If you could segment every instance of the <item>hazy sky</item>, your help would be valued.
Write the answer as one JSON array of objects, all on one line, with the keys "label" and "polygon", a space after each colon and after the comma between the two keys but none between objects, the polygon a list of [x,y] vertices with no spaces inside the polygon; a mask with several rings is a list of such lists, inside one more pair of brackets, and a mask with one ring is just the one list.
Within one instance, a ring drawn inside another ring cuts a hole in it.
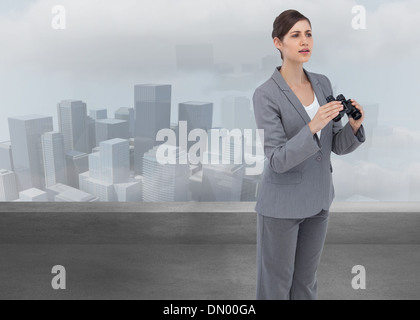
[{"label": "hazy sky", "polygon": [[[220,110],[220,100],[227,92],[212,92],[207,89],[214,84],[214,78],[208,74],[183,75],[176,72],[176,44],[213,44],[215,63],[232,63],[237,71],[242,63],[259,64],[264,56],[278,55],[278,66],[282,62],[271,40],[272,24],[276,16],[284,10],[292,8],[299,10],[311,20],[315,44],[313,56],[305,68],[310,71],[327,74],[337,91],[364,104],[369,117],[369,105],[379,105],[378,125],[393,127],[387,134],[376,137],[369,155],[379,160],[374,163],[355,161],[364,156],[363,152],[341,160],[334,158],[338,198],[345,199],[354,192],[349,189],[354,188],[368,198],[406,200],[408,190],[420,193],[420,132],[418,122],[420,118],[420,103],[417,97],[420,90],[420,82],[418,78],[420,43],[420,1],[415,0],[234,0],[20,0],[1,0],[0,5],[0,98],[0,141],[9,140],[7,117],[35,113],[54,117],[56,131],[56,106],[59,101],[67,99],[84,100],[90,109],[107,108],[110,118],[118,107],[133,107],[133,88],[136,83],[172,83],[172,122],[177,122],[177,103],[196,100],[214,102],[216,110]],[[53,5],[64,5],[67,13],[67,30],[53,30],[51,26]],[[367,8],[367,30],[354,30],[350,24],[354,16],[351,9],[357,4]],[[274,64],[265,77],[256,80],[255,87],[265,81],[274,72]],[[236,93],[251,98],[255,88]],[[384,158],[388,158],[403,166],[388,166]],[[348,172],[353,172],[353,183],[348,183]]]},{"label": "hazy sky", "polygon": [[[311,61],[305,66],[307,70],[327,74],[339,92],[367,104],[380,103],[380,123],[416,129],[420,114],[418,101],[412,98],[420,89],[419,81],[413,71],[419,69],[420,29],[416,27],[420,17],[420,0],[393,1],[313,0],[222,0],[61,0],[44,0],[8,1],[2,0],[0,7],[0,40],[3,45],[0,51],[0,111],[0,140],[8,140],[7,118],[11,116],[32,113],[56,116],[56,103],[64,99],[80,99],[87,103],[89,109],[108,108],[111,112],[123,106],[133,107],[133,85],[137,83],[173,83],[173,110],[179,102],[214,99],[217,106],[220,94],[205,94],[203,88],[214,80],[207,76],[181,78],[176,72],[175,45],[181,44],[209,43],[213,45],[215,63],[233,63],[238,70],[241,63],[260,63],[264,56],[277,54],[271,39],[272,24],[275,17],[285,9],[296,8],[311,19],[314,33],[315,49]],[[352,30],[352,7],[357,4],[365,5],[367,12],[367,30]],[[63,5],[67,12],[67,30],[53,30],[51,8],[57,4]],[[242,93],[251,98],[253,91]]]}]

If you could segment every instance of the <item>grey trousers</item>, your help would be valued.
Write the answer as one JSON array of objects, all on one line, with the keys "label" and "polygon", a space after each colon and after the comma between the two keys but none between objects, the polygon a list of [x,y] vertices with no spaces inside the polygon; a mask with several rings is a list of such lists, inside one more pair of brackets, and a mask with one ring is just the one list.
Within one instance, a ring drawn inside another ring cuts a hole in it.
[{"label": "grey trousers", "polygon": [[323,210],[318,215],[303,219],[281,219],[268,217],[258,214],[257,237],[257,300],[315,300],[317,296],[317,278],[316,274],[323,248],[327,231],[329,212]]}]

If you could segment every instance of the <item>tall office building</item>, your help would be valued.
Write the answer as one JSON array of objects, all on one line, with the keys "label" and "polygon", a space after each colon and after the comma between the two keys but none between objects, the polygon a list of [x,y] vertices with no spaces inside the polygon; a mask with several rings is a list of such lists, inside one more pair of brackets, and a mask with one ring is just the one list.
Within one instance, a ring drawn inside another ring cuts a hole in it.
[{"label": "tall office building", "polygon": [[96,146],[99,146],[100,142],[117,138],[124,139],[129,139],[129,125],[128,121],[124,120],[112,119],[102,119],[100,120],[96,120],[96,128],[95,132],[96,140]]},{"label": "tall office building", "polygon": [[143,155],[152,147],[163,142],[156,143],[156,135],[161,129],[170,128],[171,100],[171,85],[163,85],[145,84],[143,85],[135,85],[134,92],[135,120],[135,145],[134,166],[136,174],[142,174],[143,164]]},{"label": "tall office building", "polygon": [[13,165],[12,150],[10,141],[5,141],[7,142],[1,142],[0,145],[0,169],[5,169],[10,171],[14,171]]},{"label": "tall office building", "polygon": [[101,176],[103,181],[114,184],[126,182],[130,175],[129,168],[129,141],[122,139],[114,139],[106,141],[100,143],[100,156]]},{"label": "tall office building", "polygon": [[134,138],[135,134],[135,113],[134,108],[128,108],[122,107],[124,108],[119,108],[114,114],[115,119],[128,121],[129,125],[129,130],[130,138]]},{"label": "tall office building", "polygon": [[83,173],[79,175],[79,184],[81,190],[97,197],[102,201],[108,202],[111,201],[141,201],[141,183],[131,178],[129,169],[130,163],[129,157],[130,153],[129,148],[129,141],[125,139],[112,139],[100,143],[99,151],[89,155],[89,171]]},{"label": "tall office building", "polygon": [[49,132],[42,135],[42,148],[44,164],[45,179],[46,187],[54,185],[58,183],[67,184],[67,180],[66,165],[64,149],[64,143],[62,134],[55,132]]},{"label": "tall office building", "polygon": [[224,128],[214,128],[209,131],[207,149],[204,153],[204,158],[208,160],[208,164],[203,164],[200,201],[241,201],[241,197],[243,182],[243,178],[245,173],[244,156],[244,140],[242,135],[238,131],[236,135]]},{"label": "tall office building", "polygon": [[97,120],[107,119],[107,109],[92,109],[90,110],[89,111],[89,115],[92,119]]},{"label": "tall office building", "polygon": [[143,164],[143,201],[148,202],[164,202],[187,201],[188,197],[189,181],[190,170],[188,164],[181,164],[186,162],[185,157],[187,157],[186,151],[174,146],[165,146],[168,150],[168,156],[175,160],[176,164],[160,164],[157,158],[157,153],[159,146],[156,146],[144,155]]},{"label": "tall office building", "polygon": [[19,117],[12,117],[8,119],[10,136],[12,146],[13,162],[14,169],[17,177],[17,184],[19,192],[33,187],[41,189],[45,188],[44,170],[41,141],[41,136],[45,133],[53,130],[53,124],[52,117],[48,117],[37,115],[28,115]]},{"label": "tall office building", "polygon": [[59,130],[63,135],[64,139],[65,152],[73,150],[86,153],[90,153],[89,146],[88,128],[87,109],[86,104],[81,101],[68,100],[60,102],[57,106]]},{"label": "tall office building", "polygon": [[[195,129],[202,129],[207,132],[212,126],[213,112],[213,104],[205,102],[187,102],[179,104],[178,114],[179,122],[184,121],[187,123],[187,137],[183,138],[187,138],[191,131]],[[196,143],[195,141],[187,141],[188,151],[192,145]],[[183,146],[180,141],[178,146]]]},{"label": "tall office building", "polygon": [[70,186],[77,189],[79,188],[79,175],[89,170],[88,161],[88,154],[72,150],[66,153],[66,164],[68,184]]},{"label": "tall office building", "polygon": [[171,85],[163,85],[146,84],[142,85],[135,85],[135,95],[134,99],[136,124],[136,136],[147,138],[156,139],[156,135],[159,130],[170,127],[171,99]]},{"label": "tall office building", "polygon": [[16,177],[15,173],[4,169],[0,169],[0,201],[12,201],[18,199],[18,193],[16,181]]},{"label": "tall office building", "polygon": [[88,142],[88,150],[90,154],[94,148],[98,145],[96,145],[96,120],[89,116],[87,118]]}]

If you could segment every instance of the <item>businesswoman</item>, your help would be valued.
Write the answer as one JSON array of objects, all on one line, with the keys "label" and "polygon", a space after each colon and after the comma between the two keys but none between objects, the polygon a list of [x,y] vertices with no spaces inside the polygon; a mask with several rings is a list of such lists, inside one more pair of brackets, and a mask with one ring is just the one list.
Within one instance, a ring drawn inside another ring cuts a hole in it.
[{"label": "businesswoman", "polygon": [[326,76],[306,71],[302,65],[310,59],[314,44],[310,20],[297,11],[288,9],[274,20],[272,35],[275,47],[280,51],[283,62],[281,66],[276,68],[271,78],[256,89],[253,97],[254,111],[258,128],[263,130],[264,152],[268,160],[259,187],[255,209],[258,214],[257,237],[257,299],[317,299],[317,282],[316,273],[324,244],[327,229],[329,209],[334,197],[334,191],[330,158],[331,152],[342,155],[352,152],[366,140],[363,126],[364,114],[363,108],[353,99],[352,104],[363,114],[360,120],[350,119],[344,127],[341,122],[332,121],[342,109],[341,103],[333,101],[327,104],[326,97],[333,94],[330,81]]}]

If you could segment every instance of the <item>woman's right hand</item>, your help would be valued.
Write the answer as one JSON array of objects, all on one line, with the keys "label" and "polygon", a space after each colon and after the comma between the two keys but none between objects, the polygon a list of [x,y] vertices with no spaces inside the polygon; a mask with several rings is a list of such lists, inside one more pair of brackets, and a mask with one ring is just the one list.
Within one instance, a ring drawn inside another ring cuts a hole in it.
[{"label": "woman's right hand", "polygon": [[343,110],[343,107],[340,101],[333,101],[331,102],[326,104],[320,107],[312,120],[309,124],[310,131],[311,131],[313,135],[320,131],[332,120],[339,115],[339,112]]}]

